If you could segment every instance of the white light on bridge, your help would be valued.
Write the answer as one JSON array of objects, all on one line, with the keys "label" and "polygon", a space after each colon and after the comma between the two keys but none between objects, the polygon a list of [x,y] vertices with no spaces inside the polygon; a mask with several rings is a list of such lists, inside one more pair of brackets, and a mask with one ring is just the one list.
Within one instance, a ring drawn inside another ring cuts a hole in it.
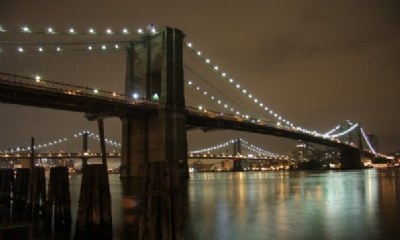
[{"label": "white light on bridge", "polygon": [[95,89],[92,91],[96,94],[99,92],[97,91],[99,90]]},{"label": "white light on bridge", "polygon": [[211,60],[209,59],[204,60],[207,62],[205,63],[210,63]]},{"label": "white light on bridge", "polygon": [[132,97],[134,98],[132,99],[138,99],[139,97],[139,96],[137,93],[133,93]]},{"label": "white light on bridge", "polygon": [[58,46],[56,50],[59,52],[61,51],[61,48],[59,47]]},{"label": "white light on bridge", "polygon": [[102,45],[101,49],[102,48],[104,50],[108,49],[107,48],[106,45]]},{"label": "white light on bridge", "polygon": [[129,30],[126,28],[125,27],[122,31],[123,34],[129,34]]},{"label": "white light on bridge", "polygon": [[54,34],[55,33],[53,29],[53,28],[50,27],[47,29],[47,33],[52,34]]},{"label": "white light on bridge", "polygon": [[88,46],[88,50],[92,50],[94,48],[92,46]]},{"label": "white light on bridge", "polygon": [[31,32],[29,28],[30,27],[24,26],[22,27],[22,31],[27,33]]},{"label": "white light on bridge", "polygon": [[43,52],[43,48],[41,47],[39,47],[38,50],[39,52]]},{"label": "white light on bridge", "polygon": [[192,43],[188,42],[190,43],[187,43],[187,46],[190,48],[192,48]]},{"label": "white light on bridge", "polygon": [[73,29],[75,28],[71,28],[67,31],[71,34],[76,34],[75,30]]},{"label": "white light on bridge", "polygon": [[113,34],[112,30],[111,29],[107,29],[106,32],[108,34]]},{"label": "white light on bridge", "polygon": [[41,80],[41,76],[37,75],[35,76],[35,80],[38,84]]},{"label": "white light on bridge", "polygon": [[95,30],[92,28],[91,28],[87,31],[91,34],[96,34]]},{"label": "white light on bridge", "polygon": [[18,50],[18,52],[24,52],[24,49],[21,47],[19,47]]}]

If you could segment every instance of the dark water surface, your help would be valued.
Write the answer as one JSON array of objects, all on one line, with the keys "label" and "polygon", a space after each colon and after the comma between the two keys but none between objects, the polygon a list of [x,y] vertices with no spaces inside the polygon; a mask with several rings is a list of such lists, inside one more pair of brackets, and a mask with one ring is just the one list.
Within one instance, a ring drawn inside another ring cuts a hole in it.
[{"label": "dark water surface", "polygon": [[[347,171],[252,172],[242,173],[193,173],[183,191],[182,214],[184,226],[184,239],[212,240],[273,239],[400,239],[400,168],[395,169],[374,169]],[[138,227],[139,216],[137,209],[143,202],[135,192],[135,186],[123,187],[118,175],[110,175],[110,187],[112,198],[113,230],[114,239],[135,239],[135,233]],[[71,178],[72,216],[76,220],[76,211],[78,203],[81,175],[73,175]]]}]

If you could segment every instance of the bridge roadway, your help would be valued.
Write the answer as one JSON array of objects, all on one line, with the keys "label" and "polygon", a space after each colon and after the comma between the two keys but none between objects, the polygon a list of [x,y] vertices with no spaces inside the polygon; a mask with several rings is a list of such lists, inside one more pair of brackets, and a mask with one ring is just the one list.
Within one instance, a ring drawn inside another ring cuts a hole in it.
[{"label": "bridge roadway", "polygon": [[[0,73],[0,102],[55,109],[72,111],[77,112],[83,112],[89,115],[112,116],[120,117],[125,116],[147,114],[154,114],[161,108],[160,104],[156,101],[133,99],[121,94],[61,83],[4,73]],[[342,149],[357,149],[357,145],[352,145],[336,140],[302,132],[295,129],[282,126],[277,126],[271,123],[258,123],[232,115],[206,111],[201,111],[195,108],[187,107],[187,123],[188,129],[202,129],[206,131],[214,129],[226,129],[264,134],[315,143]],[[369,151],[363,151],[368,155]]]}]

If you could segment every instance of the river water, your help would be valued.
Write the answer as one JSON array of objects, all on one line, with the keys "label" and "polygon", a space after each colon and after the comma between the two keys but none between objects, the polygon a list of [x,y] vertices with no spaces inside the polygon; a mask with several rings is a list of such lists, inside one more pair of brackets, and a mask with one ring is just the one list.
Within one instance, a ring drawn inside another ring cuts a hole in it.
[{"label": "river water", "polygon": [[[183,233],[184,239],[198,240],[287,239],[400,239],[400,168],[394,169],[372,169],[348,171],[298,171],[256,172],[192,173],[183,191],[185,196],[182,205],[182,210],[184,226]],[[136,195],[134,190],[130,191],[124,190],[118,175],[110,175],[110,187],[112,198],[113,232],[114,239],[134,239],[139,216],[134,210],[141,205],[141,198]],[[73,211],[72,215],[75,220],[78,201],[81,175],[72,175],[70,184]]]}]

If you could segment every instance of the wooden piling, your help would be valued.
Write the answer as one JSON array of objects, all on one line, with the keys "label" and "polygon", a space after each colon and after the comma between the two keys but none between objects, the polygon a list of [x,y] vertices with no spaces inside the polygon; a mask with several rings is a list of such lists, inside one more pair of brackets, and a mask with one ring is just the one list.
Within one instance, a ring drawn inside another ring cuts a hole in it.
[{"label": "wooden piling", "polygon": [[32,196],[31,198],[32,210],[33,216],[45,215],[46,207],[46,186],[45,173],[45,169],[42,167],[34,167],[32,173],[32,188],[31,192]]},{"label": "wooden piling", "polygon": [[15,179],[14,178],[14,170],[12,169],[1,169],[0,172],[0,204],[3,204],[7,206],[10,206],[11,202],[12,192],[14,188]]},{"label": "wooden piling", "polygon": [[111,198],[109,186],[107,169],[104,164],[93,164],[87,166],[83,172],[79,204],[77,217],[75,239],[112,239],[112,230],[111,207]]},{"label": "wooden piling", "polygon": [[16,173],[15,186],[13,197],[13,206],[18,210],[24,210],[27,206],[29,198],[30,175],[30,169],[26,168],[18,168],[20,169],[16,169]]},{"label": "wooden piling", "polygon": [[180,202],[181,194],[175,178],[179,176],[177,171],[173,171],[174,167],[170,167],[172,163],[162,162],[147,162],[146,172],[144,180],[144,190],[143,213],[140,219],[139,234],[138,240],[177,240],[182,239],[182,228]]},{"label": "wooden piling", "polygon": [[47,214],[50,223],[53,218],[54,214],[54,227],[70,226],[72,221],[71,218],[71,201],[69,185],[69,178],[68,171],[67,167],[58,166],[60,167],[54,167],[50,169],[50,175],[48,191],[47,208]]}]

